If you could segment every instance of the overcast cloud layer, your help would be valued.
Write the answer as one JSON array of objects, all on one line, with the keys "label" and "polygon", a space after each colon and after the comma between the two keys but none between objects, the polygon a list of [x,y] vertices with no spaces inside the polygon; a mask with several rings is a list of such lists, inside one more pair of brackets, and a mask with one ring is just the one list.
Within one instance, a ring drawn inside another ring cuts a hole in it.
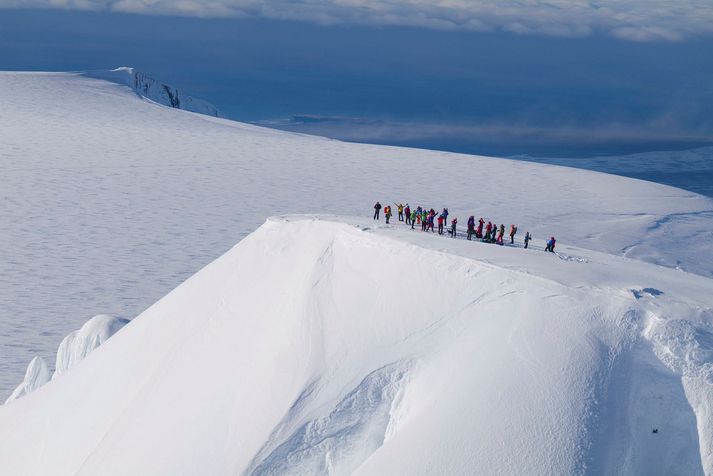
[{"label": "overcast cloud layer", "polygon": [[543,34],[559,36],[584,36],[597,32],[603,32],[619,38],[637,41],[665,40],[677,41],[689,36],[713,33],[713,4],[709,0],[447,0],[171,0],[0,0],[0,8],[54,8],[122,12],[127,13],[208,17],[247,17],[307,21],[324,24],[394,25],[424,27],[439,29],[460,29],[484,31],[506,31],[521,34]]}]

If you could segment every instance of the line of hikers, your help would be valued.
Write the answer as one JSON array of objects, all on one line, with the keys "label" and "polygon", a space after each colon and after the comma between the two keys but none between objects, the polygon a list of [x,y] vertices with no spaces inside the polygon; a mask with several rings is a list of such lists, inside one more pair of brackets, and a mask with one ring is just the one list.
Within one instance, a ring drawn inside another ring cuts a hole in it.
[{"label": "line of hikers", "polygon": [[[444,227],[448,222],[449,211],[445,207],[439,215],[433,208],[428,210],[424,207],[419,206],[413,210],[408,204],[397,203],[398,221],[403,222],[407,225],[411,225],[411,229],[415,229],[416,224],[420,226],[422,231],[428,231],[435,232],[434,227],[437,223],[439,235],[444,235]],[[505,227],[503,223],[499,227],[488,220],[487,225],[482,217],[476,222],[474,216],[470,216],[467,223],[467,232],[466,239],[471,241],[473,237],[484,242],[504,245]],[[450,227],[447,231],[452,238],[456,238],[458,220],[454,217],[451,221]],[[383,209],[386,223],[389,224],[392,216],[392,209],[390,205],[386,205]],[[554,252],[556,241],[554,235],[546,243],[545,251]],[[514,238],[519,228],[512,223],[509,230],[510,244],[514,244]],[[379,220],[382,206],[378,200],[374,206],[374,220]],[[524,248],[527,249],[532,238],[530,233],[526,232],[524,239]]]}]

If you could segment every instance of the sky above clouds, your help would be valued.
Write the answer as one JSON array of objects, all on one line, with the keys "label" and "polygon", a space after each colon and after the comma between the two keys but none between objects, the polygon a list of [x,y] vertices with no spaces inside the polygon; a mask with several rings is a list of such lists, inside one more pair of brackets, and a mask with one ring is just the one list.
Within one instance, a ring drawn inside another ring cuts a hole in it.
[{"label": "sky above clouds", "polygon": [[680,41],[687,37],[713,32],[713,9],[709,0],[442,0],[165,0],[0,0],[0,8],[54,8],[159,15],[177,15],[193,17],[218,18],[231,17],[305,21],[328,25],[341,24],[398,26],[410,26],[449,30],[502,31],[520,34],[542,34],[558,36],[584,36],[594,33],[605,33],[618,38],[635,41],[667,40]]}]

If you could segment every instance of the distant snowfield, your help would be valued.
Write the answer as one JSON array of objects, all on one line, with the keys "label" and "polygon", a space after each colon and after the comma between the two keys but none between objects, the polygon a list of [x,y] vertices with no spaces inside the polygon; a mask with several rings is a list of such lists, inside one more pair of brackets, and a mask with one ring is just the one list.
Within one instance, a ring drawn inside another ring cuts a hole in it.
[{"label": "distant snowfield", "polygon": [[[363,474],[518,473],[525,467],[538,474],[597,472],[713,474],[713,327],[713,200],[678,189],[594,172],[492,158],[342,142],[275,131],[163,107],[139,97],[126,87],[74,73],[0,73],[0,159],[2,232],[0,251],[0,388],[8,396],[36,353],[51,361],[60,339],[99,312],[131,319],[274,215],[309,213],[370,216],[374,200],[449,208],[463,225],[470,214],[533,233],[536,245],[529,251],[433,237],[399,227],[372,229],[371,219],[274,219],[124,328],[70,372],[0,410],[0,467],[36,474],[103,474],[221,474],[331,471],[334,475],[360,470]],[[541,252],[543,239],[556,234],[562,259]]]}]

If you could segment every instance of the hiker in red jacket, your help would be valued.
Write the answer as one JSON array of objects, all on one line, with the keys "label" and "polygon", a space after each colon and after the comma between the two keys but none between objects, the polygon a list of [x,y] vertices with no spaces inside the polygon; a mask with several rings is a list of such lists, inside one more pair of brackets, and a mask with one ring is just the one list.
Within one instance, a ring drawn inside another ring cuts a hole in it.
[{"label": "hiker in red jacket", "polygon": [[483,238],[483,231],[484,221],[482,217],[481,217],[478,222],[478,226],[475,233],[476,238],[481,239]]},{"label": "hiker in red jacket", "polygon": [[510,231],[509,235],[511,239],[511,244],[514,244],[514,237],[517,232],[517,227],[513,224],[511,224]]},{"label": "hiker in red jacket", "polygon": [[443,234],[443,230],[444,222],[445,219],[443,215],[439,215],[437,219],[438,225],[438,232],[441,236]]}]

